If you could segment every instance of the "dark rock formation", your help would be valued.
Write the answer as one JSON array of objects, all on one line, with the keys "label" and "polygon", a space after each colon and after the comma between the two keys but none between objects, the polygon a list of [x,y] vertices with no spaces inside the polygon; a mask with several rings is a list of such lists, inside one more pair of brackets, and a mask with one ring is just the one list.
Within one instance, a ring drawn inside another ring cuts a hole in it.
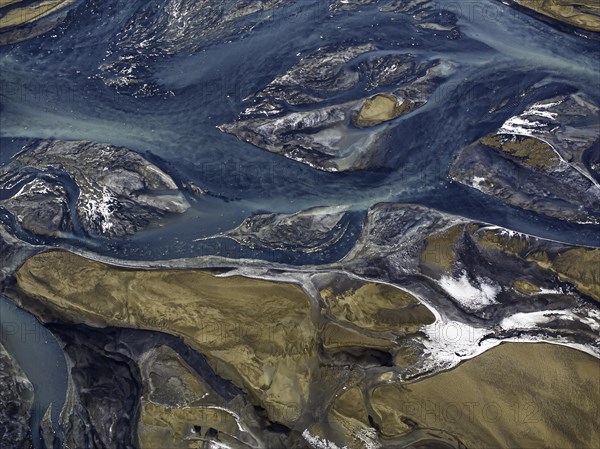
[{"label": "dark rock formation", "polygon": [[73,228],[70,213],[69,199],[67,191],[63,185],[57,182],[56,178],[49,177],[49,179],[35,178],[30,182],[26,183],[17,193],[7,200],[0,203],[3,207],[10,211],[23,229],[37,235],[59,236],[62,231],[71,232]]},{"label": "dark rock formation", "polygon": [[[456,65],[450,61],[440,60],[421,61],[411,54],[391,52],[384,56],[371,43],[359,46],[322,49],[300,61],[286,72],[276,78],[248,101],[253,103],[241,113],[238,121],[218,126],[222,131],[234,134],[240,139],[272,152],[277,153],[325,171],[348,171],[380,167],[384,162],[377,143],[385,129],[380,127],[369,129],[380,124],[404,117],[425,104],[436,87],[454,72]],[[374,92],[387,89],[371,97],[347,100],[345,96],[354,92],[361,82]],[[343,94],[344,102],[337,100]]]},{"label": "dark rock formation", "polygon": [[31,245],[24,242],[15,236],[11,229],[0,222],[0,289],[4,288],[7,282],[21,264],[29,257],[37,252],[41,251],[44,247]]},{"label": "dark rock formation", "polygon": [[83,449],[133,449],[138,447],[134,431],[136,427],[139,414],[139,399],[141,395],[141,384],[139,372],[136,365],[127,357],[117,352],[104,349],[111,341],[100,332],[89,331],[83,332],[63,326],[54,325],[49,327],[63,347],[69,371],[69,389],[66,402],[61,414],[61,426],[64,431],[64,447]]},{"label": "dark rock formation", "polygon": [[89,236],[117,237],[133,233],[153,225],[157,219],[186,211],[189,204],[171,177],[135,152],[115,146],[81,141],[41,141],[32,144],[19,153],[0,177],[0,188],[18,190],[12,197],[0,203],[3,207],[13,214],[22,228],[38,235],[56,235],[73,230],[76,222]]},{"label": "dark rock formation", "polygon": [[341,239],[346,231],[348,223],[346,219],[348,208],[344,207],[322,207],[299,212],[291,215],[283,214],[263,214],[249,217],[236,228],[221,235],[234,239],[245,246],[307,252],[319,251],[334,244]]},{"label": "dark rock formation", "polygon": [[598,107],[583,95],[573,94],[548,99],[532,104],[522,114],[509,118],[496,133],[489,135],[462,149],[450,169],[450,175],[454,180],[493,196],[512,205],[546,215],[580,223],[600,223],[600,185],[583,161],[584,155],[600,139],[600,118]]},{"label": "dark rock formation", "polygon": [[4,448],[25,449],[31,449],[31,437],[29,425],[30,410],[33,402],[34,393],[32,385],[14,359],[0,343],[0,447]]},{"label": "dark rock formation", "polygon": [[385,12],[393,12],[410,16],[415,22],[416,29],[427,30],[444,35],[449,39],[457,39],[461,37],[460,29],[457,25],[458,17],[452,10],[456,8],[456,5],[436,2],[432,0],[413,0],[409,1],[403,0],[395,0],[387,4],[383,5],[380,9]]}]

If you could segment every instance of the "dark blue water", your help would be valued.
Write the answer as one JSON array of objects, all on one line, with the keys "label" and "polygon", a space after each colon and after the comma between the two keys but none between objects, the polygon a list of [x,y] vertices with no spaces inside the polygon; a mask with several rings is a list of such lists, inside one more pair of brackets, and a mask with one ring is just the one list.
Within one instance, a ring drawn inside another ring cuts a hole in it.
[{"label": "dark blue water", "polygon": [[[558,31],[495,1],[489,0],[476,9],[471,1],[453,2],[447,7],[458,15],[462,38],[453,40],[440,33],[416,30],[411,16],[379,12],[375,4],[351,13],[329,14],[318,0],[284,8],[250,32],[235,34],[198,51],[146,60],[148,80],[165,93],[149,97],[122,95],[101,81],[99,66],[114,47],[115,35],[142,2],[86,2],[74,10],[63,25],[44,36],[0,50],[0,66],[2,73],[1,161],[6,161],[29,138],[82,139],[107,142],[154,154],[162,160],[165,169],[210,191],[214,196],[199,201],[180,221],[164,229],[159,238],[165,245],[136,251],[135,245],[146,246],[143,235],[117,246],[115,256],[128,257],[181,257],[178,242],[187,242],[234,226],[256,211],[292,212],[320,205],[353,204],[359,211],[381,201],[411,201],[441,205],[444,210],[543,236],[573,243],[600,245],[600,227],[576,226],[522,212],[482,197],[478,192],[449,185],[447,167],[459,148],[495,128],[542,93],[582,90],[598,101],[598,49],[594,42]],[[459,64],[458,72],[437,90],[430,102],[410,119],[382,131],[387,160],[382,170],[349,174],[324,173],[244,143],[215,129],[220,124],[233,121],[245,106],[243,100],[298,61],[297,54],[306,55],[325,45],[355,44],[373,41],[384,52],[405,52],[451,59]],[[488,111],[505,98],[514,98],[507,108],[492,114]],[[518,93],[536,84],[543,87],[523,98]],[[183,256],[200,249],[194,244]]]}]

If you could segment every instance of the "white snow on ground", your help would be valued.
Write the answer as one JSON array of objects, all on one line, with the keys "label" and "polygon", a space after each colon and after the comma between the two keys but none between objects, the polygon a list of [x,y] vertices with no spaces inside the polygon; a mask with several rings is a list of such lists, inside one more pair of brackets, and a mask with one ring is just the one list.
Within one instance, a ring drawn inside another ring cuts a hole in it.
[{"label": "white snow on ground", "polygon": [[26,193],[29,194],[34,194],[45,195],[50,193],[50,192],[45,182],[41,178],[37,178],[32,181],[23,185],[21,189],[15,194],[10,199],[14,199],[19,197]]},{"label": "white snow on ground", "polygon": [[[425,348],[425,357],[421,368],[421,372],[437,372],[455,367],[461,362],[479,355],[505,341],[510,342],[543,342],[562,345],[574,348],[600,358],[600,353],[598,349],[592,346],[573,343],[568,337],[535,335],[523,335],[500,339],[494,337],[496,330],[472,326],[462,322],[440,319],[434,323],[421,329],[428,337],[421,341]],[[600,312],[592,309],[584,309],[578,313],[568,310],[554,310],[525,313],[517,313],[502,320],[498,326],[504,331],[519,330],[527,331],[540,329],[545,324],[557,319],[575,321],[588,325],[593,331],[600,331]],[[482,342],[482,337],[488,337]]]},{"label": "white snow on ground", "polygon": [[600,330],[600,322],[598,316],[592,317],[583,317],[569,310],[548,310],[543,311],[516,313],[509,317],[505,318],[500,322],[500,326],[505,330],[528,329],[535,329],[542,325],[558,319],[562,320],[577,321],[587,325],[594,330]]},{"label": "white snow on ground", "polygon": [[480,188],[481,186],[486,180],[485,178],[476,176],[473,176],[472,181],[472,187],[475,188]]},{"label": "white snow on ground", "polygon": [[529,237],[529,235],[505,228],[498,226],[492,225],[488,225],[490,226],[486,226],[481,230],[493,230],[497,231],[502,235],[506,234],[507,235],[511,238],[515,236],[515,235]]},{"label": "white snow on ground", "polygon": [[564,294],[564,292],[562,288],[550,289],[540,288],[540,291],[538,292],[533,293],[534,295],[549,294]]},{"label": "white snow on ground", "polygon": [[103,233],[108,232],[113,226],[112,220],[111,205],[116,205],[117,201],[108,188],[103,186],[102,189],[101,195],[94,196],[86,194],[82,194],[79,199],[82,213],[89,222],[100,224]]},{"label": "white snow on ground", "polygon": [[488,329],[479,327],[474,327],[468,324],[456,321],[437,321],[430,325],[421,328],[428,338],[421,341],[425,347],[425,352],[431,356],[431,358],[425,359],[423,367],[425,371],[433,370],[448,369],[458,364],[464,359],[473,357],[495,345],[491,342],[479,347],[479,341],[487,334],[492,332]]},{"label": "white snow on ground", "polygon": [[595,308],[586,310],[588,315],[590,319],[594,320],[599,327],[600,325],[600,310],[599,310]]},{"label": "white snow on ground", "polygon": [[313,435],[306,429],[302,434],[303,438],[315,449],[348,449],[347,446],[340,447],[334,443],[318,436]]},{"label": "white snow on ground", "polygon": [[524,312],[516,313],[509,317],[505,318],[500,322],[500,326],[505,330],[528,329],[533,329],[538,328],[540,324],[545,324],[557,318],[556,314],[563,314],[565,311],[537,311],[535,312]]},{"label": "white snow on ground", "polygon": [[521,115],[534,115],[547,118],[553,120],[555,120],[558,114],[553,112],[548,111],[551,107],[559,105],[563,100],[557,102],[543,103],[539,102],[532,105]]},{"label": "white snow on ground", "polygon": [[536,121],[532,121],[526,118],[520,116],[516,116],[508,119],[502,126],[498,131],[497,134],[511,134],[527,136],[532,136],[537,133],[540,133],[542,128],[544,127],[544,123]]},{"label": "white snow on ground", "polygon": [[479,287],[472,285],[469,280],[465,272],[463,272],[458,280],[449,276],[442,276],[438,284],[461,305],[470,310],[477,310],[492,304],[497,303],[495,299],[501,289],[498,285],[480,278],[478,279]]},{"label": "white snow on ground", "polygon": [[547,133],[548,124],[530,118],[529,116],[535,116],[551,120],[555,120],[558,114],[550,111],[548,109],[561,103],[559,102],[549,103],[536,103],[531,106],[521,114],[507,119],[500,129],[498,130],[497,134],[511,134],[527,136],[532,136]]}]

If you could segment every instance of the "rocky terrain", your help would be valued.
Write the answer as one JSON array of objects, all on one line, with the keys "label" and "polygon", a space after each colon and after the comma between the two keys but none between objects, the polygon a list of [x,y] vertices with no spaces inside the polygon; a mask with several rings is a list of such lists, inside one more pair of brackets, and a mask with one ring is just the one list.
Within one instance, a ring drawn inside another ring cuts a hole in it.
[{"label": "rocky terrain", "polygon": [[0,449],[576,449],[600,447],[600,112],[598,92],[598,8],[590,0],[498,1],[368,0],[0,0]]},{"label": "rocky terrain", "polygon": [[282,249],[290,251],[314,252],[332,246],[342,238],[348,229],[349,208],[344,206],[331,208],[326,207],[307,210],[290,215],[284,214],[263,214],[250,217],[244,220],[237,228],[219,235],[231,238],[246,246],[273,249]]},{"label": "rocky terrain", "polygon": [[[540,434],[534,439],[520,427],[504,423],[502,439],[489,430],[489,423],[480,416],[468,428],[397,406],[408,385],[433,385],[413,392],[418,403],[428,394],[439,395],[445,388],[443,371],[459,366],[448,376],[466,376],[465,391],[476,391],[489,382],[482,365],[463,361],[482,356],[500,373],[507,357],[519,357],[527,342],[542,340],[574,348],[557,348],[552,360],[575,357],[569,364],[579,371],[541,380],[532,361],[529,382],[520,382],[529,408],[523,413],[553,413],[536,400],[538,382],[569,382],[577,376],[592,384],[598,366],[600,315],[597,311],[600,251],[552,242],[410,204],[378,204],[369,211],[354,249],[339,263],[302,269],[280,266],[275,271],[256,263],[196,259],[173,261],[168,269],[118,261],[103,263],[62,251],[49,251],[30,257],[16,273],[15,283],[5,293],[52,328],[64,346],[71,368],[70,402],[63,416],[90,416],[81,421],[64,422],[67,441],[130,441],[131,447],[186,446],[183,441],[215,441],[230,447],[262,447],[274,438],[284,447],[302,447],[322,441],[353,448],[396,447],[422,440],[426,446],[471,447],[477,434],[491,445],[517,444],[528,448],[554,439],[555,420],[535,418]],[[136,346],[129,340],[130,351],[111,349],[104,328],[130,328],[172,335],[206,358],[211,370],[201,375],[159,341]],[[286,217],[269,218],[255,233],[261,240],[279,228]],[[85,372],[98,372],[95,363],[111,366],[108,378],[90,378]],[[599,436],[593,432],[572,438],[572,447]],[[289,217],[288,226],[306,227],[300,214]],[[587,401],[581,390],[560,403]],[[505,417],[517,399],[503,399],[502,412]],[[337,222],[340,212],[331,210],[331,219],[320,218],[318,223]],[[108,428],[128,436],[115,439],[103,431]],[[122,391],[122,396],[103,396],[108,389]],[[585,416],[593,416],[594,404],[587,403]],[[264,434],[264,419],[270,421],[273,430]],[[244,404],[253,404],[265,412],[257,414]],[[194,268],[208,263],[219,271]],[[490,402],[504,390],[489,391]],[[99,327],[72,330],[73,324]],[[520,343],[491,349],[504,341]],[[314,410],[326,410],[325,415],[314,416]],[[129,429],[137,429],[137,444]],[[104,412],[119,409],[126,415]],[[234,396],[219,392],[222,386]],[[88,409],[88,415],[72,411]]]},{"label": "rocky terrain", "polygon": [[[384,55],[372,44],[342,48],[325,48],[305,58],[276,78],[262,90],[246,100],[250,105],[241,113],[238,121],[218,126],[222,131],[234,134],[242,140],[321,170],[335,172],[378,168],[384,161],[378,142],[387,129],[375,126],[404,117],[408,120],[411,113],[426,104],[433,91],[455,71],[456,64],[446,60],[424,60],[407,53],[390,52]],[[348,93],[358,85],[365,85],[365,90],[375,93],[371,97],[348,99]]]},{"label": "rocky terrain", "polygon": [[29,424],[30,410],[33,400],[34,391],[32,385],[15,360],[6,350],[0,343],[0,446],[18,449],[29,449],[31,445],[31,437]]},{"label": "rocky terrain", "polygon": [[3,223],[0,223],[0,285],[4,286],[7,281],[11,278],[15,271],[27,258],[36,253],[43,250],[45,246],[35,246],[27,243],[19,239],[10,228]]},{"label": "rocky terrain", "polygon": [[0,206],[9,211],[23,229],[34,234],[54,236],[74,232],[80,228],[87,236],[118,237],[130,234],[153,225],[160,218],[185,212],[190,207],[185,197],[171,177],[138,154],[125,148],[80,141],[38,141],[26,147],[0,174],[0,188],[13,193],[8,199],[0,201]]},{"label": "rocky terrain", "polygon": [[546,99],[529,105],[523,113],[510,118],[495,132],[482,138],[461,150],[449,171],[452,179],[520,208],[578,223],[598,223],[600,219],[600,186],[593,172],[583,162],[583,156],[600,140],[600,119],[598,106],[583,95],[572,94]]},{"label": "rocky terrain", "polygon": [[57,328],[52,331],[59,336],[69,367],[69,388],[65,407],[61,415],[61,426],[65,432],[63,447],[80,447],[131,448],[138,447],[135,435],[131,431],[136,425],[139,414],[137,407],[141,389],[141,384],[136,366],[125,356],[105,348],[111,341],[99,333],[86,335],[67,328]]}]

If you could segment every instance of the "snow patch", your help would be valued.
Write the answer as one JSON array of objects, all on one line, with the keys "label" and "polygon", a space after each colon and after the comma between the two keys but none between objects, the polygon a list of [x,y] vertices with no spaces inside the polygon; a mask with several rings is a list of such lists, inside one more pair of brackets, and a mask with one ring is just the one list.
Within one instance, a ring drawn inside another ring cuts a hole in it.
[{"label": "snow patch", "polygon": [[460,278],[456,279],[449,276],[442,276],[438,284],[461,305],[470,310],[478,310],[484,307],[497,303],[495,299],[501,289],[498,285],[480,278],[476,279],[480,286],[475,286],[471,284],[465,272],[463,272]]},{"label": "snow patch", "polygon": [[565,294],[565,293],[562,288],[550,289],[542,288],[541,287],[539,292],[532,293],[535,295],[546,294]]},{"label": "snow patch", "polygon": [[529,237],[529,235],[503,227],[492,225],[488,226],[486,226],[481,230],[492,230],[497,231],[502,235],[506,235],[510,238],[512,238],[516,236],[521,237]]},{"label": "snow patch", "polygon": [[[497,134],[513,134],[523,136],[528,136],[532,137],[536,135],[545,134],[556,130],[556,118],[559,113],[549,111],[549,109],[560,104],[561,100],[553,103],[536,103],[532,105],[526,110],[522,114],[512,117],[505,121],[501,128],[498,130]],[[550,120],[555,124],[551,124],[535,120],[534,117]]]},{"label": "snow patch", "polygon": [[223,443],[214,441],[210,441],[209,444],[209,449],[232,449],[231,446],[229,446]]},{"label": "snow patch", "polygon": [[541,103],[536,103],[531,106],[520,115],[508,118],[496,134],[510,134],[528,136],[532,136],[542,134],[546,134],[550,124],[535,120],[531,116],[555,121],[558,113],[548,111],[551,107],[559,105],[562,102]]},{"label": "snow patch", "polygon": [[51,193],[46,184],[41,178],[37,178],[32,181],[23,185],[21,189],[15,194],[13,196],[11,199],[15,199],[25,194],[29,194],[44,195]]},{"label": "snow patch", "polygon": [[562,100],[557,102],[543,103],[535,103],[522,114],[525,115],[535,115],[553,120],[555,120],[558,114],[553,112],[548,111],[550,108],[561,104]]},{"label": "snow patch", "polygon": [[483,337],[490,333],[490,330],[485,328],[472,326],[468,324],[457,321],[447,320],[437,321],[430,325],[421,328],[428,338],[421,341],[425,348],[425,353],[430,356],[424,362],[423,371],[437,371],[454,367],[464,359],[471,358],[483,352],[491,347],[487,341],[483,344],[479,344]]},{"label": "snow patch", "polygon": [[313,435],[306,429],[302,434],[303,438],[315,449],[348,449],[347,446],[340,447],[334,443],[318,436]]},{"label": "snow patch", "polygon": [[558,320],[578,321],[589,326],[592,330],[600,330],[600,316],[583,317],[569,310],[546,310],[548,311],[526,312],[516,313],[509,317],[505,318],[500,322],[500,326],[505,330],[536,329],[545,324]]},{"label": "snow patch", "polygon": [[543,133],[542,128],[544,127],[544,123],[537,121],[532,121],[526,118],[520,116],[516,116],[508,119],[502,126],[498,131],[497,134],[511,134],[529,136],[533,136],[537,133]]},{"label": "snow patch", "polygon": [[591,309],[591,308],[586,310],[588,316],[586,318],[582,319],[583,322],[589,325],[592,329],[596,330],[600,330],[600,311],[596,309]]},{"label": "snow patch", "polygon": [[81,204],[81,211],[85,219],[92,223],[98,224],[101,228],[103,233],[106,233],[111,230],[113,226],[112,219],[112,211],[118,204],[117,199],[112,195],[110,190],[106,187],[102,185],[102,190],[100,195],[94,196],[87,194],[82,194],[80,198]]},{"label": "snow patch", "polygon": [[485,178],[476,176],[473,176],[472,181],[472,187],[477,188],[481,187],[481,183],[482,185],[486,180]]}]

